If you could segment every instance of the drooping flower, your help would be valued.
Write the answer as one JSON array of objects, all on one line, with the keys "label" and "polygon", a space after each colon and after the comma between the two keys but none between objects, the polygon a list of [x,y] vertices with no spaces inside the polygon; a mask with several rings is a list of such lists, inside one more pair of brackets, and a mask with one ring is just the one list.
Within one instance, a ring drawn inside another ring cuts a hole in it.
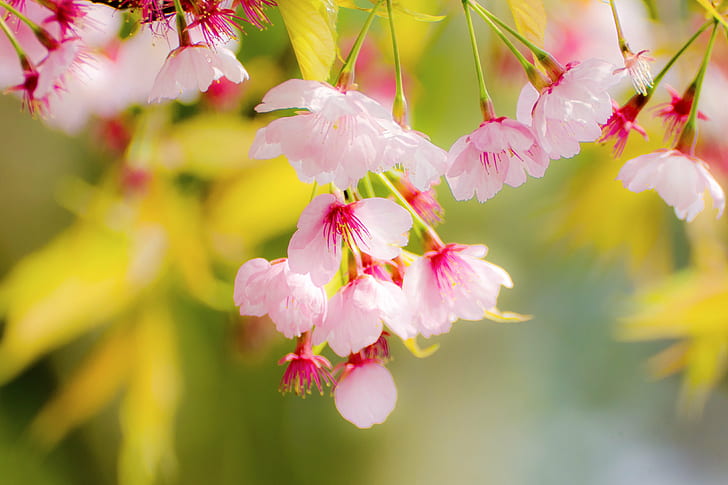
[{"label": "drooping flower", "polygon": [[449,331],[453,322],[459,319],[475,321],[481,320],[487,311],[495,308],[501,286],[513,287],[512,280],[505,270],[482,259],[486,254],[487,248],[482,245],[447,244],[438,246],[413,262],[406,270],[403,283],[403,289],[407,298],[414,306],[414,325],[423,336],[428,337]]},{"label": "drooping flower", "polygon": [[614,73],[614,66],[601,60],[590,59],[583,62],[577,62],[568,64],[558,79],[539,93],[529,84],[524,87],[518,101],[518,121],[531,125],[539,143],[551,159],[570,158],[577,154],[580,149],[579,143],[595,141],[601,136],[601,126],[612,115],[612,104],[608,89],[618,82],[618,77]]},{"label": "drooping flower", "polygon": [[225,8],[220,0],[199,0],[191,3],[189,12],[194,20],[188,25],[188,29],[199,28],[203,37],[207,43],[211,45],[224,43],[235,37],[235,29],[238,27],[235,20],[241,18],[236,16],[235,11],[229,8]]},{"label": "drooping flower", "polygon": [[708,190],[712,199],[713,206],[718,209],[718,218],[722,213],[725,206],[725,194],[720,186],[713,177],[704,161],[676,149],[662,149],[651,153],[639,156],[628,161],[622,168],[617,176],[617,180],[621,180],[626,188],[634,192],[639,192],[649,189],[654,189],[668,205],[674,207],[677,218],[692,221],[704,207],[704,192]]},{"label": "drooping flower", "polygon": [[433,226],[442,222],[443,209],[437,200],[436,192],[434,186],[427,190],[422,191],[417,189],[408,179],[405,175],[396,179],[394,183],[397,189],[407,201],[417,214],[428,224]]},{"label": "drooping flower", "polygon": [[625,70],[628,72],[634,88],[637,93],[643,95],[647,95],[649,89],[653,84],[653,80],[649,64],[654,58],[647,56],[648,50],[643,50],[635,54],[628,48],[622,51],[625,67],[614,71],[619,72]]},{"label": "drooping flower", "polygon": [[[682,96],[674,89],[667,85],[665,86],[671,97],[670,102],[656,106],[655,114],[664,120],[665,127],[665,140],[673,139],[677,139],[689,117],[690,112],[695,94],[695,85],[691,84]],[[708,119],[703,112],[698,111],[698,118],[704,120]]]},{"label": "drooping flower", "polygon": [[421,191],[427,190],[433,185],[439,182],[441,176],[445,174],[448,166],[447,152],[432,143],[426,135],[412,130],[400,129],[396,126],[391,129],[380,143],[384,148],[383,160],[393,160],[404,169],[409,180],[415,188]]},{"label": "drooping flower", "polygon": [[383,423],[395,407],[397,398],[397,391],[391,373],[378,361],[374,359],[363,359],[356,355],[349,360],[334,390],[334,398],[336,407],[342,417],[356,426],[363,429],[369,428],[376,424]]},{"label": "drooping flower", "polygon": [[404,339],[413,338],[417,333],[411,322],[408,306],[401,288],[392,282],[381,280],[368,274],[360,274],[339,290],[330,300],[327,315],[322,324],[315,328],[313,338],[316,345],[326,341],[336,354],[343,357],[376,343],[382,333],[384,321],[392,332]]},{"label": "drooping flower", "polygon": [[617,103],[613,101],[613,113],[602,128],[602,135],[598,142],[605,142],[611,139],[615,139],[614,150],[614,155],[617,157],[621,156],[631,131],[635,131],[647,139],[647,132],[639,125],[635,121],[637,116],[641,111],[647,101],[645,96],[639,94],[632,97],[624,106],[620,107]]},{"label": "drooping flower", "polygon": [[526,173],[535,177],[542,177],[549,164],[549,159],[530,128],[522,123],[505,117],[500,117],[483,122],[475,131],[458,139],[451,148],[448,157],[448,169],[446,177],[456,200],[467,200],[475,194],[480,202],[484,202],[500,191],[504,183],[517,188],[526,181]]},{"label": "drooping flower", "polygon": [[208,89],[212,82],[223,77],[235,83],[241,83],[249,78],[248,74],[232,52],[224,47],[217,47],[213,49],[203,42],[190,45],[184,45],[176,48],[170,52],[155,80],[148,101],[157,103],[163,99],[174,99],[182,95],[196,90],[204,92]]},{"label": "drooping flower", "polygon": [[340,188],[345,188],[356,184],[368,171],[379,172],[392,168],[397,161],[391,157],[384,158],[390,151],[386,150],[385,137],[400,133],[402,129],[393,121],[390,113],[374,100],[355,90],[342,92],[323,82],[291,79],[272,89],[265,95],[261,104],[256,107],[256,111],[263,112],[293,108],[305,109],[292,116],[276,120],[258,131],[250,150],[250,158],[267,159],[285,155],[303,182],[325,184],[333,182]]},{"label": "drooping flower", "polygon": [[327,296],[323,288],[315,286],[308,275],[292,272],[289,268],[289,263],[284,259],[269,262],[261,258],[255,258],[242,265],[236,276],[234,291],[234,303],[240,307],[240,315],[262,316],[268,314],[279,332],[289,339],[310,330],[313,326],[321,323],[326,314]]},{"label": "drooping flower", "polygon": [[329,386],[336,381],[330,372],[331,364],[325,357],[313,353],[311,346],[310,334],[306,334],[299,339],[295,352],[287,354],[279,360],[279,365],[288,364],[280,383],[279,389],[282,393],[293,392],[300,397],[310,393],[311,389],[315,385],[319,392],[323,395],[323,385]]},{"label": "drooping flower", "polygon": [[319,286],[325,285],[337,271],[341,260],[341,241],[377,259],[389,260],[400,254],[401,247],[407,244],[408,232],[412,225],[412,218],[406,210],[391,200],[379,198],[370,198],[347,204],[331,194],[321,194],[312,200],[302,213],[288,247],[289,264],[292,271],[310,274],[312,281]]}]

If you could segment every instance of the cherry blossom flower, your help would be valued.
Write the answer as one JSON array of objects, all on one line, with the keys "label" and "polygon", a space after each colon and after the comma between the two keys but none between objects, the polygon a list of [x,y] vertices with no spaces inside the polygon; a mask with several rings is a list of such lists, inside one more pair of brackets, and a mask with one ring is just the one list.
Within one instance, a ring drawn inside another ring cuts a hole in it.
[{"label": "cherry blossom flower", "polygon": [[531,125],[538,141],[551,159],[570,158],[577,154],[580,149],[579,143],[595,141],[601,136],[601,126],[612,115],[612,104],[608,89],[618,82],[619,77],[614,74],[614,66],[601,60],[591,59],[582,62],[569,63],[558,79],[539,93],[529,84],[524,87],[518,101],[518,121]]},{"label": "cherry blossom flower", "polygon": [[433,187],[439,184],[439,181],[435,184],[430,189],[422,191],[417,189],[405,176],[395,179],[394,184],[397,189],[418,215],[428,224],[432,226],[436,225],[442,222],[443,209],[437,200],[435,191]]},{"label": "cherry blossom flower", "polygon": [[385,159],[384,155],[399,152],[387,149],[386,138],[401,134],[402,130],[393,120],[390,113],[374,100],[357,91],[351,90],[343,92],[323,82],[291,79],[273,88],[265,95],[261,104],[256,107],[256,111],[263,112],[292,108],[306,109],[293,116],[276,120],[258,131],[250,150],[250,158],[267,159],[285,155],[303,182],[309,183],[315,181],[320,184],[334,183],[342,189],[356,184],[368,171],[379,172],[392,168],[397,161],[390,157]]},{"label": "cherry blossom flower", "polygon": [[379,198],[371,198],[347,204],[331,194],[321,194],[312,200],[302,213],[298,222],[297,230],[292,237],[288,247],[289,264],[292,271],[310,274],[313,283],[319,286],[325,285],[337,271],[341,258],[341,244],[343,240],[348,245],[381,260],[389,260],[399,255],[402,247],[407,244],[408,232],[412,225],[412,218],[406,210],[391,200]]},{"label": "cherry blossom flower", "polygon": [[[682,96],[676,90],[669,86],[665,86],[671,97],[670,102],[656,106],[656,110],[655,114],[663,119],[666,129],[665,136],[665,140],[676,139],[682,130],[689,117],[689,115],[695,95],[695,86],[691,85]],[[698,111],[698,118],[704,120],[708,119],[703,112]]]},{"label": "cherry blossom flower", "polygon": [[300,396],[310,393],[311,388],[315,385],[321,394],[323,394],[323,385],[331,385],[336,381],[330,372],[331,366],[330,362],[324,357],[313,353],[311,346],[310,334],[306,333],[297,344],[295,352],[287,354],[279,360],[279,365],[288,364],[280,383],[279,390],[283,393],[292,392]]},{"label": "cherry blossom flower", "polygon": [[605,142],[611,139],[615,139],[614,154],[617,157],[621,156],[631,131],[635,131],[647,139],[647,132],[639,125],[635,121],[637,116],[641,111],[647,101],[646,97],[638,94],[632,97],[628,103],[621,107],[617,103],[613,101],[613,114],[608,120],[602,128],[602,135],[598,142]]},{"label": "cherry blossom flower", "polygon": [[268,313],[278,331],[288,338],[298,336],[321,323],[326,314],[327,298],[324,289],[314,285],[309,276],[290,271],[288,263],[285,259],[277,260],[270,263],[261,257],[245,262],[238,271],[235,282],[234,295],[235,304],[240,307],[240,315],[261,316]]},{"label": "cherry blossom flower", "polygon": [[625,70],[627,71],[632,81],[634,89],[638,94],[647,95],[649,89],[653,84],[653,80],[649,64],[654,58],[647,56],[648,50],[643,50],[635,54],[627,48],[623,53],[625,67],[615,70],[615,73]]},{"label": "cherry blossom flower", "polygon": [[248,79],[248,74],[232,52],[224,47],[217,47],[213,49],[205,43],[198,43],[190,45],[184,45],[176,48],[170,52],[155,80],[148,101],[157,103],[163,99],[174,99],[185,93],[197,90],[205,92],[213,81],[223,77],[235,83],[240,83]]},{"label": "cherry blossom flower", "polygon": [[482,259],[486,254],[487,248],[482,245],[447,244],[439,246],[417,259],[408,267],[404,276],[403,289],[407,298],[414,306],[414,325],[423,336],[428,337],[449,331],[453,322],[459,319],[477,321],[482,319],[486,311],[495,308],[501,286],[513,287],[512,280],[505,270]]},{"label": "cherry blossom flower", "polygon": [[530,128],[522,123],[505,117],[500,117],[483,122],[475,131],[458,139],[451,148],[448,157],[449,168],[446,177],[456,200],[466,200],[476,194],[479,201],[484,202],[500,191],[504,183],[517,188],[526,181],[526,173],[535,177],[542,177],[549,164],[549,159]]},{"label": "cherry blossom flower", "polygon": [[369,428],[376,424],[383,423],[395,407],[397,398],[397,390],[390,372],[378,360],[368,359],[363,359],[353,355],[334,389],[334,398],[336,407],[342,417],[356,426],[363,429]]},{"label": "cherry blossom flower", "polygon": [[711,195],[713,206],[718,209],[718,218],[722,213],[725,206],[725,195],[722,189],[711,174],[704,161],[681,151],[677,149],[662,149],[648,154],[642,155],[630,160],[624,165],[617,176],[617,180],[621,180],[626,188],[634,192],[639,192],[650,189],[656,190],[666,203],[674,208],[677,218],[692,221],[704,208],[704,193],[707,189]]},{"label": "cherry blossom flower", "polygon": [[427,190],[434,184],[439,183],[440,177],[445,174],[448,166],[447,152],[430,142],[427,136],[419,132],[394,127],[387,134],[386,138],[380,142],[384,149],[383,160],[395,160],[405,171],[409,180],[415,188],[421,191]]},{"label": "cherry blossom flower", "polygon": [[316,327],[313,334],[314,344],[319,344],[325,341],[337,355],[342,356],[357,352],[377,342],[382,332],[384,322],[397,335],[404,339],[413,338],[417,332],[411,324],[411,319],[403,292],[400,287],[389,281],[384,281],[367,274],[361,274],[340,289],[330,300],[327,315],[322,324]]}]

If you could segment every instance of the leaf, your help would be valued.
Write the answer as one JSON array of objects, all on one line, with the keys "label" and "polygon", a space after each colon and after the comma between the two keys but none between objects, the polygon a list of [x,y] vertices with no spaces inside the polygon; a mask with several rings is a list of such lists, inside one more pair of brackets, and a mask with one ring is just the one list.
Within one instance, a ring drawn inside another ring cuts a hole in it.
[{"label": "leaf", "polygon": [[326,81],[329,77],[331,68],[336,58],[337,49],[336,42],[336,24],[337,8],[333,0],[278,0],[278,6],[289,35],[303,78],[309,80]]},{"label": "leaf", "polygon": [[696,0],[711,16],[717,20],[726,28],[728,28],[728,22],[724,16],[720,14],[712,3],[708,0]]},{"label": "leaf", "polygon": [[140,317],[135,326],[132,339],[134,347],[126,358],[134,364],[130,376],[128,390],[121,406],[120,419],[123,436],[119,461],[119,485],[147,485],[172,482],[159,479],[160,474],[171,473],[175,464],[173,450],[175,416],[181,391],[181,381],[174,325],[168,310],[171,303],[156,295],[148,299]]},{"label": "leaf", "polygon": [[[393,10],[404,14],[415,20],[423,22],[439,22],[447,17],[443,15],[432,15],[418,12],[408,8],[398,1],[393,1]],[[354,9],[362,11],[371,12],[372,8],[366,8],[357,6],[354,0],[337,0],[337,5],[340,7]],[[388,14],[383,4],[379,8],[377,15],[383,18],[388,18]]]},{"label": "leaf", "polygon": [[0,287],[6,320],[4,336],[0,346],[0,382],[7,381],[39,357],[108,320],[128,306],[137,292],[137,286],[130,275],[131,255],[129,240],[122,234],[80,223],[57,238],[43,249],[24,258],[12,271]]},{"label": "leaf", "polygon": [[532,319],[534,317],[531,315],[525,315],[513,312],[502,312],[495,308],[486,311],[484,315],[485,318],[492,321],[502,323],[511,323],[524,322]]},{"label": "leaf", "polygon": [[126,381],[132,363],[128,357],[131,351],[129,332],[120,331],[112,334],[97,346],[93,352],[64,386],[61,392],[44,406],[31,425],[30,432],[43,446],[52,447],[71,430],[97,413],[103,407],[111,401]]},{"label": "leaf", "polygon": [[406,347],[415,357],[420,358],[426,358],[434,354],[439,348],[439,344],[437,343],[430,346],[424,349],[420,348],[415,337],[404,341]]},{"label": "leaf", "polygon": [[545,9],[542,0],[507,0],[516,25],[517,30],[529,40],[539,46],[543,46],[547,20]]}]

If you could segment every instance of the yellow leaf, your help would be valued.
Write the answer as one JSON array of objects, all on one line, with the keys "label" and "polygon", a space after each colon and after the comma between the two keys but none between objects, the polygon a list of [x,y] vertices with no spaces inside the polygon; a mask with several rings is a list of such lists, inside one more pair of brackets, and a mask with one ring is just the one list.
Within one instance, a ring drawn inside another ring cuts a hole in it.
[{"label": "yellow leaf", "polygon": [[169,301],[150,298],[134,328],[133,342],[134,348],[126,358],[133,364],[127,393],[122,403],[120,417],[123,438],[121,447],[119,467],[119,485],[148,485],[168,482],[158,480],[160,474],[172,473],[174,465],[173,440],[175,416],[181,390],[181,381],[173,322],[168,312]]},{"label": "yellow leaf", "polygon": [[301,211],[308,204],[311,193],[311,186],[300,182],[291,166],[282,157],[262,162],[241,172],[239,176],[223,184],[215,186],[209,198],[205,221],[215,250],[231,264],[240,264],[243,258],[269,239],[282,234],[292,233]]},{"label": "yellow leaf", "polygon": [[728,22],[724,16],[720,14],[712,3],[708,0],[696,0],[711,16],[717,20],[726,28],[728,28]]},{"label": "yellow leaf", "polygon": [[[446,16],[436,15],[432,15],[416,11],[413,10],[405,6],[399,1],[393,1],[393,10],[402,13],[415,20],[423,22],[438,22],[446,18]],[[353,0],[337,0],[336,2],[339,7],[354,9],[369,12],[371,12],[372,8],[365,8],[357,6]],[[388,18],[388,14],[384,6],[380,6],[377,15],[384,18]]]},{"label": "yellow leaf", "polygon": [[128,332],[118,331],[106,338],[93,352],[64,386],[61,392],[46,404],[31,424],[30,433],[44,446],[52,447],[71,430],[94,415],[114,397],[126,380],[132,362],[129,358],[131,347]]},{"label": "yellow leaf", "polygon": [[713,337],[696,339],[691,342],[687,357],[686,369],[680,403],[680,410],[690,417],[697,417],[701,414],[710,391],[714,388],[725,374],[728,361],[728,337],[724,336],[720,338]]},{"label": "yellow leaf", "polygon": [[524,322],[532,319],[534,317],[531,315],[526,315],[520,314],[513,312],[502,312],[495,308],[490,310],[486,311],[484,317],[492,321],[502,323],[509,323]]},{"label": "yellow leaf", "polygon": [[542,0],[507,0],[518,31],[533,43],[539,46],[543,46],[547,20],[545,9]]},{"label": "yellow leaf", "polygon": [[289,34],[303,79],[325,81],[329,78],[331,68],[336,58],[337,49],[336,42],[336,25],[337,7],[333,0],[278,0],[278,7]]},{"label": "yellow leaf", "polygon": [[3,340],[0,344],[0,382],[7,381],[40,356],[64,344],[115,315],[129,305],[137,289],[129,274],[130,262],[130,241],[122,234],[84,224],[79,224],[57,238],[43,249],[24,258],[12,271],[2,284],[0,291],[3,295],[6,324]]},{"label": "yellow leaf", "polygon": [[430,356],[436,352],[439,348],[439,344],[437,343],[430,346],[424,349],[420,348],[415,337],[410,339],[406,340],[405,339],[404,343],[407,349],[416,357],[421,358],[425,358]]}]

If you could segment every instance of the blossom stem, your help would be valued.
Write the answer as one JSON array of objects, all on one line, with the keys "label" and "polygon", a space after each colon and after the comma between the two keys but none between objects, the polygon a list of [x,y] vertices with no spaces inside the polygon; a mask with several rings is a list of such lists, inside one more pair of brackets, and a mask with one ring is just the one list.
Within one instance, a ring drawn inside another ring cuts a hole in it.
[{"label": "blossom stem", "polygon": [[174,0],[174,4],[176,15],[176,19],[179,41],[179,46],[186,46],[191,45],[191,42],[189,34],[187,30],[187,23],[185,17],[185,13],[180,0]]},{"label": "blossom stem", "polygon": [[615,0],[609,0],[610,5],[617,34],[619,46],[621,52],[625,52],[630,50],[628,44],[625,39],[621,24],[616,7],[616,3]]},{"label": "blossom stem", "polygon": [[474,61],[479,85],[480,95],[480,105],[484,120],[487,121],[494,118],[495,114],[492,101],[488,92],[485,82],[481,61],[479,55],[476,37],[469,6],[468,5],[468,0],[462,0],[462,3],[469,33],[470,40],[473,51]]},{"label": "blossom stem", "polygon": [[375,17],[382,0],[379,0],[372,8],[347,57],[341,69],[336,82],[336,86],[341,88],[346,89],[354,84],[355,71],[355,67],[360,51],[369,29]]},{"label": "blossom stem", "polygon": [[12,45],[17,54],[21,64],[26,71],[26,65],[30,66],[29,65],[28,57],[10,28],[5,21],[4,16],[0,15],[0,30],[2,30]]},{"label": "blossom stem", "polygon": [[672,57],[654,78],[652,86],[648,88],[646,96],[650,98],[661,81],[677,60],[697,38],[701,34],[710,26],[715,22],[712,20],[708,20],[694,33]]},{"label": "blossom stem", "polygon": [[386,0],[389,24],[391,35],[395,68],[396,86],[396,92],[393,107],[393,116],[396,122],[402,126],[407,128],[407,102],[404,94],[400,54],[397,41],[394,18],[393,0]]},{"label": "blossom stem", "polygon": [[[523,55],[507,37],[493,20],[498,18],[493,16],[479,4],[470,0],[463,0],[477,12],[485,22],[489,24],[494,31],[514,55],[523,68],[530,82],[539,91],[550,84],[540,71],[530,62]],[[510,31],[510,28],[498,20],[500,23]]]},{"label": "blossom stem", "polygon": [[479,11],[484,18],[487,17],[493,22],[507,31],[517,39],[532,52],[538,61],[549,71],[553,74],[555,80],[565,71],[562,65],[549,53],[536,45],[482,6],[478,3],[470,0],[471,5],[478,11]]},{"label": "blossom stem", "polygon": [[432,240],[441,241],[435,230],[426,222],[422,218],[407,200],[388,178],[386,174],[378,173],[377,175],[398,201],[410,214],[415,222],[414,227],[417,232],[422,236],[426,233]]},{"label": "blossom stem", "polygon": [[676,146],[677,149],[686,153],[691,153],[696,141],[696,125],[698,114],[698,105],[706,70],[711,56],[714,43],[718,28],[718,20],[712,20],[713,28],[709,42],[699,70],[692,84],[694,86],[695,92],[688,119],[678,140]]}]

